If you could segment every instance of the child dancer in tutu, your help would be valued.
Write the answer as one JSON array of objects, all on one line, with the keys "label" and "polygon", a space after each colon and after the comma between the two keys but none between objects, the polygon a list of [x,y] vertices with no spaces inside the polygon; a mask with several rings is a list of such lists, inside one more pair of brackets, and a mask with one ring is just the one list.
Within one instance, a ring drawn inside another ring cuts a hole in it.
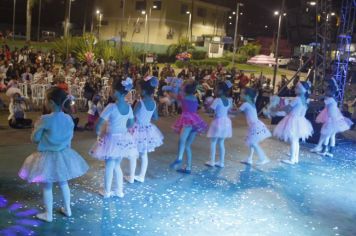
[{"label": "child dancer in tutu", "polygon": [[297,96],[287,107],[290,111],[277,125],[274,130],[273,135],[286,142],[289,142],[291,146],[290,153],[290,160],[283,160],[284,163],[289,164],[294,164],[298,163],[299,159],[299,151],[300,147],[299,140],[302,139],[303,141],[312,135],[313,131],[313,128],[311,124],[305,117],[306,112],[308,107],[308,101],[310,85],[309,82],[298,82],[295,89],[295,92]]},{"label": "child dancer in tutu", "polygon": [[154,151],[155,149],[163,144],[163,135],[155,125],[151,123],[151,119],[157,120],[158,118],[157,106],[152,96],[155,90],[158,85],[158,79],[155,77],[146,77],[145,79],[140,81],[140,85],[141,93],[142,100],[138,102],[134,110],[134,114],[136,119],[134,126],[132,129],[133,135],[137,145],[141,160],[141,168],[139,176],[135,176],[136,163],[136,159],[130,159],[130,176],[125,178],[129,183],[133,183],[135,180],[140,182],[144,182],[148,164],[148,153]]},{"label": "child dancer in tutu", "polygon": [[245,113],[246,118],[248,126],[248,131],[247,136],[245,141],[247,145],[250,149],[250,154],[245,161],[241,162],[245,164],[252,165],[253,163],[253,157],[255,151],[260,159],[256,164],[261,165],[268,163],[269,161],[259,143],[272,135],[263,122],[261,122],[258,118],[257,112],[255,104],[257,96],[256,90],[249,88],[245,88],[242,94],[242,98],[245,102],[240,106],[239,110]]},{"label": "child dancer in tutu", "polygon": [[[172,168],[176,168],[179,166],[178,172],[190,174],[192,165],[192,156],[191,145],[195,138],[197,133],[203,133],[207,131],[208,126],[200,117],[197,113],[198,107],[198,101],[195,95],[197,85],[195,81],[189,81],[184,87],[184,96],[179,96],[178,98],[182,105],[182,113],[176,122],[173,127],[174,131],[180,134],[179,142],[178,147],[178,154],[177,159],[169,166]],[[186,150],[187,160],[187,164],[186,168],[182,168],[182,163],[184,152]]]},{"label": "child dancer in tutu", "polygon": [[[105,161],[104,193],[103,194],[104,198],[108,198],[112,196],[122,197],[124,196],[123,189],[123,174],[120,166],[122,158],[136,159],[138,155],[136,144],[132,135],[128,132],[128,128],[132,127],[134,123],[134,115],[131,106],[125,101],[125,97],[132,88],[133,84],[131,78],[126,78],[126,80],[117,79],[113,85],[114,93],[116,99],[116,103],[110,103],[100,115],[100,118],[96,127],[96,132],[99,138],[90,151],[90,155],[97,159]],[[113,193],[111,191],[112,181],[114,174],[118,187]],[[105,133],[102,129],[105,123],[107,123],[107,127]]]},{"label": "child dancer in tutu", "polygon": [[[217,86],[217,97],[212,103],[210,107],[215,113],[215,117],[210,126],[207,135],[207,137],[211,139],[210,156],[210,161],[206,162],[206,165],[212,167],[216,166],[222,168],[224,167],[225,147],[224,142],[226,138],[232,138],[232,125],[231,120],[229,117],[229,111],[232,107],[232,99],[229,97],[231,92],[232,83],[228,80],[224,82],[219,82]],[[217,142],[219,146],[220,159],[218,163],[215,162],[216,148]]]},{"label": "child dancer in tutu", "polygon": [[333,150],[335,146],[335,139],[336,133],[343,132],[347,130],[352,126],[353,122],[349,119],[343,116],[337,105],[337,103],[334,97],[338,89],[337,83],[333,77],[328,83],[328,86],[326,90],[324,102],[325,103],[325,107],[317,117],[316,120],[317,123],[322,123],[321,134],[319,141],[316,147],[310,150],[311,152],[315,152],[325,156],[333,157]]},{"label": "child dancer in tutu", "polygon": [[73,137],[73,129],[74,125],[71,117],[63,112],[64,107],[68,105],[70,100],[66,93],[62,90],[54,87],[48,90],[46,96],[46,106],[53,112],[49,114],[41,116],[41,119],[35,124],[35,128],[32,134],[32,141],[38,144],[38,151],[29,156],[25,161],[19,173],[21,178],[31,183],[39,183],[43,184],[43,198],[46,212],[37,214],[37,218],[49,222],[53,221],[53,195],[52,191],[53,183],[58,182],[63,195],[64,203],[64,207],[60,209],[61,213],[68,217],[72,215],[70,204],[70,190],[67,181],[74,178],[81,176],[87,172],[88,166],[81,156],[71,148],[71,141]]}]

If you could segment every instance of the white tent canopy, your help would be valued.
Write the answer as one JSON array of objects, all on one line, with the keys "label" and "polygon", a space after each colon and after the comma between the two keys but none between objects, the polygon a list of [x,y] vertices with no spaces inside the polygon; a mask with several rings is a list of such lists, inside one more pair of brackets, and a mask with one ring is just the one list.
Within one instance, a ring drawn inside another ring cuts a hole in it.
[{"label": "white tent canopy", "polygon": [[257,55],[253,57],[248,60],[247,63],[253,64],[264,65],[275,65],[275,58],[271,57],[272,56],[262,55]]}]

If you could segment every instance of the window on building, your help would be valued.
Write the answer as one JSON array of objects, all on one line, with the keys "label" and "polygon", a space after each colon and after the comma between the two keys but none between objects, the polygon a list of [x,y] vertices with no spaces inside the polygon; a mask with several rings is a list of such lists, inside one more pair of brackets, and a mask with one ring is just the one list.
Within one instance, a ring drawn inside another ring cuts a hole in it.
[{"label": "window on building", "polygon": [[160,1],[153,1],[153,5],[152,9],[155,10],[161,10],[161,8],[162,2]]},{"label": "window on building", "polygon": [[139,11],[146,10],[146,1],[136,1],[136,10]]},{"label": "window on building", "polygon": [[204,18],[207,16],[207,9],[199,7],[197,9],[197,16]]},{"label": "window on building", "polygon": [[188,5],[186,4],[181,4],[181,14],[187,14],[187,11],[189,11]]}]

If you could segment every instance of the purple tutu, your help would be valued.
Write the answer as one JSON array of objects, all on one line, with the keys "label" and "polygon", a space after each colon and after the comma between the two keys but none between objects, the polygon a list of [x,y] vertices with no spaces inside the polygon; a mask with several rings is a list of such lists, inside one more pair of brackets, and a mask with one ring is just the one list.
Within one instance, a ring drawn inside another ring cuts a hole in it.
[{"label": "purple tutu", "polygon": [[98,139],[89,152],[90,155],[95,158],[101,160],[113,159],[132,158],[137,158],[139,154],[138,153],[136,143],[132,135],[129,132],[125,133],[111,134],[107,134],[99,141]]},{"label": "purple tutu", "polygon": [[251,124],[249,124],[248,131],[247,135],[245,139],[245,142],[247,146],[251,146],[253,144],[257,144],[266,139],[270,137],[271,137],[271,133],[264,123],[259,120]]},{"label": "purple tutu", "polygon": [[152,152],[158,147],[162,145],[164,137],[160,131],[155,125],[151,124],[145,125],[141,125],[136,123],[130,131],[133,135],[135,141],[137,145],[137,148],[140,153],[147,152]]},{"label": "purple tutu", "polygon": [[201,119],[201,118],[197,113],[189,112],[183,112],[179,118],[178,118],[173,127],[174,131],[178,133],[180,133],[183,128],[188,127],[192,127],[193,131],[200,133],[204,133],[207,131],[208,127],[207,123]]},{"label": "purple tutu", "polygon": [[310,122],[303,116],[299,116],[291,114],[289,114],[283,118],[277,125],[274,130],[273,135],[278,138],[286,142],[295,139],[301,139],[304,141],[308,138],[313,134],[313,128]]}]

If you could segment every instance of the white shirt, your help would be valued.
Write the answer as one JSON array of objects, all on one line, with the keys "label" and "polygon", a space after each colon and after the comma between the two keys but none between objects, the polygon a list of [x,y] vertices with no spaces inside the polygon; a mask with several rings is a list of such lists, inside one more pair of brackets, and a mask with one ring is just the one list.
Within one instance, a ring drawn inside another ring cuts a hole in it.
[{"label": "white shirt", "polygon": [[100,114],[102,110],[102,105],[99,101],[97,104],[94,104],[91,100],[89,101],[88,102],[88,106],[89,108],[87,113],[94,116],[97,114]]},{"label": "white shirt", "polygon": [[9,111],[10,113],[8,117],[8,120],[10,120],[14,118],[15,118],[15,113],[19,112],[23,112],[24,117],[22,118],[26,118],[26,114],[25,112],[26,106],[25,104],[21,102],[21,103],[16,102],[15,104],[12,99],[9,105]]},{"label": "white shirt", "polygon": [[228,117],[228,113],[232,106],[232,99],[228,99],[228,103],[227,106],[224,104],[222,99],[220,98],[216,98],[210,106],[215,112],[215,117],[218,118]]},{"label": "white shirt", "polygon": [[290,113],[292,115],[304,117],[306,113],[307,109],[307,107],[303,102],[302,100],[299,96],[297,97],[288,105],[292,107],[292,109]]},{"label": "white shirt", "polygon": [[244,112],[246,119],[247,123],[250,125],[259,121],[258,119],[256,107],[247,102],[245,102],[240,106],[239,110],[243,112]]},{"label": "white shirt", "polygon": [[33,79],[33,75],[30,73],[24,72],[26,73],[23,73],[21,77],[22,77],[22,82],[31,82]]},{"label": "white shirt", "polygon": [[134,118],[133,112],[131,106],[129,106],[129,110],[127,114],[121,114],[117,106],[117,104],[113,103],[108,105],[100,115],[100,117],[104,120],[108,122],[107,133],[112,134],[126,133],[127,131],[127,121]]},{"label": "white shirt", "polygon": [[329,117],[332,118],[336,118],[340,112],[336,102],[334,98],[329,97],[325,99],[324,102],[327,108],[327,112]]}]

